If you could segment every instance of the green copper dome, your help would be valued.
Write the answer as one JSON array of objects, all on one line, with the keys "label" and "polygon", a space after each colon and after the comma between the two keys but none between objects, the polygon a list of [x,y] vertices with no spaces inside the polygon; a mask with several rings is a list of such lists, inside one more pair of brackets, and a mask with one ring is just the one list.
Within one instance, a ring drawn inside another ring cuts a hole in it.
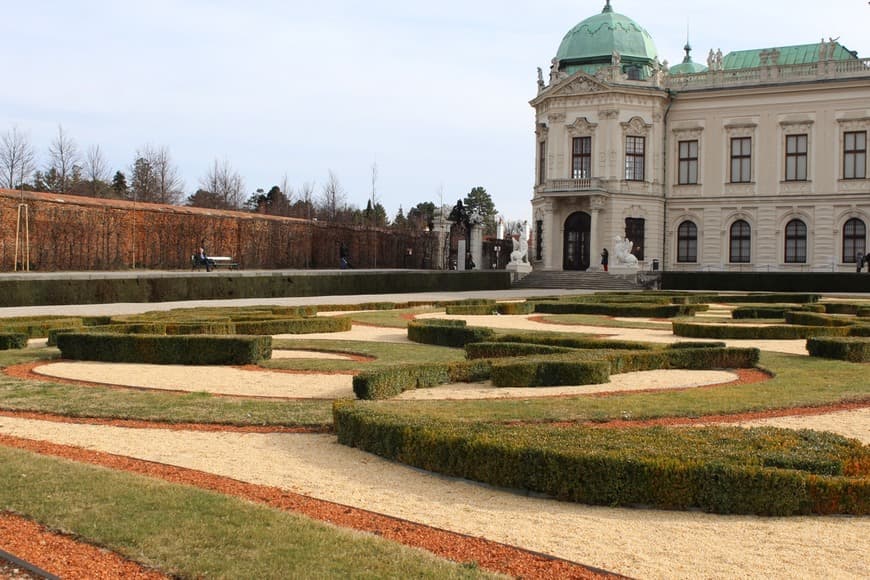
[{"label": "green copper dome", "polygon": [[559,69],[570,74],[582,69],[591,72],[603,66],[610,66],[614,51],[619,53],[623,67],[630,66],[646,67],[654,63],[658,55],[653,39],[647,31],[631,19],[614,11],[608,1],[601,13],[583,21],[570,30],[563,39],[556,56],[559,61]]},{"label": "green copper dome", "polygon": [[691,57],[691,45],[687,42],[684,48],[686,54],[681,64],[679,64],[670,68],[668,72],[672,75],[685,74],[691,74],[707,72],[708,68],[701,64],[694,62]]}]

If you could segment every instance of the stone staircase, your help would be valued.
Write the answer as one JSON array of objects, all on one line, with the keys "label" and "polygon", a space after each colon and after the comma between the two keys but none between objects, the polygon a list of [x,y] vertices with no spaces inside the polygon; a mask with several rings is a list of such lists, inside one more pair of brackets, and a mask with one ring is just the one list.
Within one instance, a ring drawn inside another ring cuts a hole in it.
[{"label": "stone staircase", "polygon": [[643,290],[642,286],[638,284],[631,278],[613,275],[600,271],[585,272],[579,271],[535,270],[529,274],[513,284],[511,289],[583,289],[603,291],[612,290]]}]

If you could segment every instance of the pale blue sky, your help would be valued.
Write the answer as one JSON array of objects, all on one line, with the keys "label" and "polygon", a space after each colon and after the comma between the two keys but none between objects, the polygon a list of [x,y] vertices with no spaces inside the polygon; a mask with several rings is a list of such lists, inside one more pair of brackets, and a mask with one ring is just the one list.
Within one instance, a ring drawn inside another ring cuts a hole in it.
[{"label": "pale blue sky", "polygon": [[[147,144],[168,147],[184,179],[186,195],[192,193],[215,158],[226,159],[243,176],[248,192],[278,184],[285,172],[292,187],[315,181],[318,193],[330,169],[337,175],[352,205],[364,207],[371,190],[371,165],[378,165],[377,194],[392,218],[401,203],[405,210],[421,201],[453,203],[477,185],[484,186],[507,219],[526,219],[529,214],[534,161],[533,112],[527,102],[536,95],[536,66],[546,70],[565,33],[580,21],[600,11],[605,0],[478,1],[402,2],[396,0],[300,2],[296,0],[153,0],[145,3],[119,0],[0,0],[3,16],[0,49],[5,56],[0,97],[0,133],[16,126],[28,135],[43,164],[59,123],[82,150],[99,143],[112,168],[127,171],[136,150]],[[679,63],[689,21],[695,60],[704,63],[708,49],[734,50],[812,43],[832,36],[862,57],[870,57],[870,8],[865,0],[793,1],[613,0],[614,9],[634,19],[654,36],[661,59]]]}]

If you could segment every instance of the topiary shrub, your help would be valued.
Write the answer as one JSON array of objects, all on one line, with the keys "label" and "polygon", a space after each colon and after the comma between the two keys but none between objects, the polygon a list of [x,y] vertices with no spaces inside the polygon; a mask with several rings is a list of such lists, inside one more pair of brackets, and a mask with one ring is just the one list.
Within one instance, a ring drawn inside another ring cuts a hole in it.
[{"label": "topiary shrub", "polygon": [[99,333],[59,333],[57,337],[57,344],[63,358],[74,360],[91,360],[95,361],[190,365],[240,365],[253,364],[271,357],[271,336],[221,336],[199,335],[168,336],[156,335],[134,335]]},{"label": "topiary shrub", "polygon": [[529,357],[516,360],[499,360],[492,363],[491,380],[496,387],[541,387],[582,385],[607,383],[610,377],[611,365],[607,360],[591,361],[581,361],[558,359],[541,359]]},{"label": "topiary shrub", "polygon": [[490,341],[494,335],[492,329],[481,327],[468,327],[463,320],[450,320],[428,319],[426,320],[418,320],[409,322],[407,330],[409,340],[419,343],[461,348],[469,343]]},{"label": "topiary shrub", "polygon": [[424,388],[455,382],[471,382],[487,380],[490,376],[490,364],[487,360],[445,364],[398,365],[372,371],[366,371],[353,376],[353,390],[358,399],[371,400],[389,399],[409,390]]},{"label": "topiary shrub", "polygon": [[574,349],[600,349],[623,350],[650,350],[656,348],[653,344],[635,341],[627,341],[604,339],[574,334],[569,335],[557,333],[553,334],[537,332],[533,333],[512,333],[498,336],[494,339],[499,342],[508,342],[556,346]]},{"label": "topiary shrub", "polygon": [[794,305],[772,305],[768,306],[746,306],[735,308],[732,312],[732,319],[780,319],[785,317],[785,313],[798,307]]},{"label": "topiary shrub", "polygon": [[834,338],[825,337],[821,338],[811,338],[807,340],[807,349],[811,356],[825,358],[843,360],[851,362],[863,363],[870,362],[870,338],[863,337],[857,338]]},{"label": "topiary shrub", "polygon": [[0,334],[0,350],[24,349],[27,345],[28,338],[27,334],[21,333],[14,333],[4,332]]},{"label": "topiary shrub", "polygon": [[570,353],[573,349],[564,347],[535,344],[508,342],[485,342],[481,343],[470,343],[465,345],[466,355],[468,359],[503,358],[566,353]]},{"label": "topiary shrub", "polygon": [[692,316],[698,312],[707,310],[709,305],[693,304],[683,304],[679,305],[667,304],[621,303],[589,303],[561,301],[557,302],[550,302],[536,303],[535,312],[546,314],[581,314],[602,315],[618,317],[640,317],[671,318],[679,316]]},{"label": "topiary shrub", "polygon": [[497,313],[503,315],[526,315],[534,313],[535,309],[535,304],[528,302],[506,302],[497,304]]}]

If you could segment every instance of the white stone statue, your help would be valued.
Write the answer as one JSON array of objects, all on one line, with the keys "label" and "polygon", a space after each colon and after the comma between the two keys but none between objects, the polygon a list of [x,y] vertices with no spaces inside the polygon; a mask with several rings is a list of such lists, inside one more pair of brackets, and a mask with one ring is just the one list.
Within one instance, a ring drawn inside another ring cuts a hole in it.
[{"label": "white stone statue", "polygon": [[527,220],[524,220],[519,235],[512,235],[511,238],[513,246],[513,250],[510,256],[512,264],[528,263],[528,252],[530,237],[530,228]]},{"label": "white stone statue", "polygon": [[721,50],[722,49],[717,49],[717,51],[715,57],[715,61],[716,69],[720,71],[724,70],[723,63],[723,54]]},{"label": "white stone statue", "polygon": [[633,246],[633,242],[620,236],[616,236],[614,239],[614,245],[615,261],[617,265],[634,266],[635,268],[638,264],[638,260],[631,252]]},{"label": "white stone statue", "polygon": [[612,53],[612,66],[620,66],[621,64],[621,55],[618,51],[614,50]]}]

